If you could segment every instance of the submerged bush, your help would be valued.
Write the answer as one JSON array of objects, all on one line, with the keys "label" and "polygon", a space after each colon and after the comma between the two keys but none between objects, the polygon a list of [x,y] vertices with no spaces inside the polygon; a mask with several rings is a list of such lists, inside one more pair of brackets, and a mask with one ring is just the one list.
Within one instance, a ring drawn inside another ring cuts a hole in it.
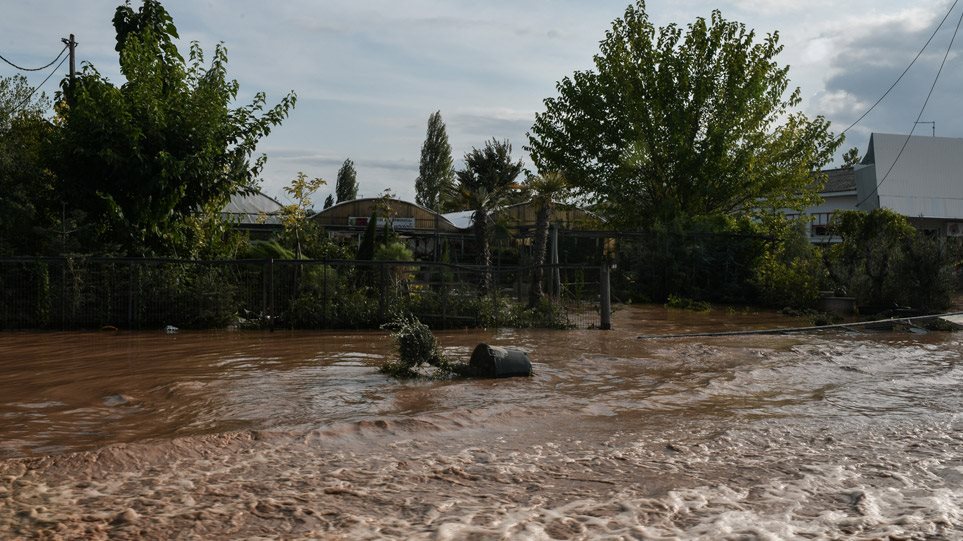
[{"label": "submerged bush", "polygon": [[382,326],[392,331],[391,335],[395,340],[398,351],[398,359],[386,361],[379,370],[391,376],[399,378],[407,378],[416,377],[423,374],[417,370],[425,364],[435,368],[435,376],[446,376],[451,374],[456,370],[454,365],[442,354],[436,339],[428,326],[418,320],[413,314],[400,315],[393,321]]}]

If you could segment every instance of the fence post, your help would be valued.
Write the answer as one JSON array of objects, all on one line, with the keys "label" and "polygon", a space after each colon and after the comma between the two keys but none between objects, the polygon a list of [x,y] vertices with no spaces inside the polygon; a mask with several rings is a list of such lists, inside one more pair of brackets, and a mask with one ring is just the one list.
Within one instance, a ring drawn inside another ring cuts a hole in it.
[{"label": "fence post", "polygon": [[556,299],[561,296],[561,280],[559,264],[558,227],[556,224],[552,224],[550,228],[551,254],[552,274],[552,280],[551,295]]},{"label": "fence post", "polygon": [[128,319],[128,323],[127,327],[129,331],[133,329],[133,272],[134,265],[132,261],[128,263]]},{"label": "fence post", "polygon": [[379,325],[384,323],[385,301],[386,292],[385,287],[385,267],[383,262],[379,262],[379,288],[380,292],[379,301]]},{"label": "fence post", "polygon": [[443,266],[440,267],[441,283],[442,286],[440,292],[442,296],[442,321],[445,328],[449,328],[447,317],[448,295],[448,291],[446,274],[447,268]]},{"label": "fence post", "polygon": [[268,315],[270,323],[270,330],[273,331],[275,324],[275,292],[274,269],[274,260],[272,257],[269,261],[269,313]]},{"label": "fence post", "polygon": [[611,305],[610,282],[610,269],[608,261],[603,261],[600,270],[600,329],[605,330],[611,330]]},{"label": "fence post", "polygon": [[323,278],[322,279],[322,309],[321,326],[324,330],[327,326],[327,272],[328,268],[326,256],[322,261],[322,265],[321,269]]}]

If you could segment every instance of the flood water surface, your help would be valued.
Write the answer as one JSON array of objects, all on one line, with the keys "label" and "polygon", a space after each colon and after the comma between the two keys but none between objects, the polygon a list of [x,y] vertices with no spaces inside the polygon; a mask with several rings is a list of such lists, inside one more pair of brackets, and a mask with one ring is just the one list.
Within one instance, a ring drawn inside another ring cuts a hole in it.
[{"label": "flood water surface", "polygon": [[0,333],[0,537],[106,538],[543,539],[838,539],[963,539],[963,334],[843,334],[640,340],[638,334],[792,325],[792,320],[773,315],[714,312],[702,314],[633,307],[618,311],[615,331],[490,330],[437,333],[447,353],[465,359],[479,341],[527,349],[534,363],[535,377],[492,381],[393,381],[377,372],[378,365],[393,352],[391,340],[382,332],[281,333]]}]

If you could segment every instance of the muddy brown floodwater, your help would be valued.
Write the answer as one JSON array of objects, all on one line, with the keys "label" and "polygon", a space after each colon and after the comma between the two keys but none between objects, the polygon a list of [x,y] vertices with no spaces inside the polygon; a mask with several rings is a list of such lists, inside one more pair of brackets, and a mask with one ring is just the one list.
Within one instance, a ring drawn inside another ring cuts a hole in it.
[{"label": "muddy brown floodwater", "polygon": [[479,341],[529,349],[535,368],[534,378],[491,381],[391,381],[376,370],[393,349],[382,332],[272,333],[0,333],[0,538],[131,539],[317,538],[326,539],[963,539],[963,334],[933,333],[923,335],[886,333],[735,337],[639,341],[637,334],[791,325],[797,322],[775,315],[716,312],[701,314],[633,306],[617,312],[614,331],[466,331],[438,333],[448,353],[466,357]]}]

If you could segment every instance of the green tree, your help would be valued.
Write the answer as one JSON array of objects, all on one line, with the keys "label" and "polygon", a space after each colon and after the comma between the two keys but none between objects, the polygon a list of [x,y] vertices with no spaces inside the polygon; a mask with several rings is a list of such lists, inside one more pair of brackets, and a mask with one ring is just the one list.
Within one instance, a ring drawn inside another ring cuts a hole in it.
[{"label": "green tree", "polygon": [[793,110],[800,104],[800,90],[788,91],[788,69],[775,61],[782,49],[776,32],[760,40],[742,24],[725,20],[717,10],[708,19],[698,18],[684,30],[673,24],[657,29],[649,20],[643,0],[627,8],[623,17],[615,21],[594,58],[595,70],[579,71],[557,83],[558,96],[544,100],[545,111],[538,114],[529,136],[529,150],[539,171],[557,170],[565,174],[580,195],[606,210],[617,227],[645,227],[655,220],[670,221],[677,215],[697,216],[747,211],[754,206],[800,209],[816,201],[818,191],[810,187],[812,171],[827,163],[840,143],[822,117],[812,120]]},{"label": "green tree", "polygon": [[859,149],[856,147],[852,147],[843,154],[843,167],[847,168],[851,168],[855,165],[859,163],[861,159],[859,155]]},{"label": "green tree", "polygon": [[357,199],[358,185],[354,164],[351,159],[346,159],[337,173],[336,188],[337,203]]},{"label": "green tree", "polygon": [[0,78],[0,255],[28,255],[44,253],[54,232],[43,230],[52,226],[60,212],[56,190],[55,179],[45,167],[44,146],[55,126],[43,117],[50,104],[43,94],[36,94],[25,78],[18,76]]},{"label": "green tree", "polygon": [[512,147],[508,141],[493,140],[486,142],[484,149],[474,148],[464,156],[465,168],[456,172],[458,183],[455,188],[457,198],[463,206],[473,210],[473,227],[484,270],[482,290],[487,291],[492,284],[489,215],[500,206],[515,186],[515,181],[522,171],[522,161],[514,162],[511,156]]},{"label": "green tree", "polygon": [[324,199],[323,209],[327,209],[333,206],[334,204],[334,200],[331,194],[327,194],[329,195]]},{"label": "green tree", "polygon": [[309,220],[312,209],[311,197],[326,181],[321,178],[309,179],[305,173],[299,172],[296,177],[284,190],[291,200],[290,204],[283,206],[281,210],[281,220],[286,234],[294,237],[295,251],[295,256],[299,259],[303,258],[302,241],[306,229],[311,227]]},{"label": "green tree", "polygon": [[445,203],[443,196],[451,193],[454,185],[454,170],[452,156],[445,125],[439,110],[429,116],[426,137],[421,150],[419,174],[416,180],[416,203],[438,212],[445,210]]},{"label": "green tree", "polygon": [[556,199],[566,192],[569,183],[561,173],[554,171],[531,178],[528,182],[528,188],[532,195],[532,200],[538,207],[533,243],[533,271],[529,293],[528,308],[535,308],[543,296],[544,267],[547,249],[548,232],[551,213],[554,208]]},{"label": "green tree", "polygon": [[[906,218],[888,209],[879,208],[866,212],[856,210],[837,212],[830,223],[830,231],[841,240],[829,248],[826,255],[827,267],[835,288],[842,287],[862,305],[889,306],[906,299],[907,288],[905,282],[910,276],[900,276],[899,269],[907,267],[902,263],[909,253],[906,246],[924,241]],[[938,266],[934,274],[939,274]]]},{"label": "green tree", "polygon": [[357,253],[356,259],[360,261],[368,261],[372,260],[378,244],[377,239],[377,228],[378,216],[376,212],[372,212],[367,224],[365,231],[361,239]]},{"label": "green tree", "polygon": [[258,141],[284,120],[297,100],[292,91],[278,104],[266,109],[266,96],[259,92],[247,106],[232,107],[239,90],[238,82],[227,78],[227,49],[220,43],[215,48],[212,61],[206,67],[203,50],[196,42],[191,44],[186,62],[175,47],[178,35],[171,16],[157,0],[145,0],[136,12],[128,3],[119,7],[113,20],[117,35],[120,69],[126,82],[117,87],[86,62],[72,85],[66,78],[62,84],[64,99],[58,105],[59,125],[52,158],[53,168],[63,182],[63,191],[70,204],[84,211],[94,225],[94,242],[100,252],[109,244],[130,255],[164,254],[193,255],[197,231],[219,229],[191,227],[190,221],[202,213],[212,223],[231,195],[255,190],[266,156],[253,157]]}]

